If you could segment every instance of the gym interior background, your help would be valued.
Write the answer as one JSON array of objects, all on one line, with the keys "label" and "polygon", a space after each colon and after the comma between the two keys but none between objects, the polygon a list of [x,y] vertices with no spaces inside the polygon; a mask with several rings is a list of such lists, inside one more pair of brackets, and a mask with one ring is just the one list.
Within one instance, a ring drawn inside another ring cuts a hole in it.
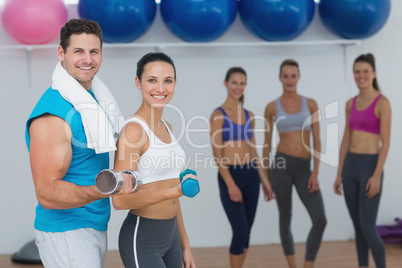
[{"label": "gym interior background", "polygon": [[[163,22],[159,9],[149,30],[136,41],[125,44],[105,44],[103,51],[104,60],[98,75],[112,91],[125,117],[134,113],[141,103],[141,96],[134,83],[136,63],[141,56],[150,51],[161,50],[171,56],[175,62],[177,70],[177,86],[172,105],[180,108],[169,107],[165,119],[172,124],[175,135],[182,136],[181,143],[189,159],[189,167],[195,169],[200,177],[201,193],[193,199],[182,197],[181,202],[186,228],[192,247],[205,247],[228,246],[231,236],[231,230],[220,202],[217,181],[217,169],[211,166],[212,152],[209,142],[208,119],[213,110],[225,101],[226,91],[223,85],[225,71],[232,66],[242,66],[248,72],[248,85],[245,92],[245,108],[250,110],[258,116],[263,116],[265,105],[282,94],[278,77],[279,65],[284,59],[291,58],[299,61],[301,74],[298,91],[302,94],[317,99],[321,113],[321,135],[324,157],[320,167],[319,178],[328,220],[328,224],[324,234],[324,241],[353,239],[354,232],[343,198],[334,194],[332,185],[335,179],[340,141],[342,137],[345,123],[344,109],[347,99],[358,93],[352,74],[352,64],[355,57],[363,53],[372,52],[376,58],[378,80],[383,93],[390,99],[393,112],[391,146],[385,168],[385,179],[382,199],[378,217],[378,224],[393,224],[395,217],[402,217],[401,204],[402,179],[399,153],[402,148],[402,124],[399,120],[402,110],[401,64],[402,58],[402,1],[392,1],[391,11],[385,26],[374,36],[361,40],[348,40],[337,37],[325,28],[316,10],[313,20],[306,30],[295,39],[282,43],[266,42],[252,34],[246,29],[238,14],[232,26],[217,40],[200,45],[185,42],[172,34]],[[41,94],[51,85],[51,75],[57,62],[57,40],[48,45],[38,46],[25,46],[14,41],[0,26],[0,106],[2,118],[0,136],[1,152],[0,161],[3,174],[0,180],[1,195],[0,200],[0,254],[12,254],[34,237],[33,221],[37,202],[30,170],[28,154],[24,140],[25,122]],[[268,203],[264,202],[261,194],[257,214],[251,236],[251,245],[280,243],[278,228],[278,213],[275,200]],[[308,214],[295,194],[292,225],[295,242],[304,242],[310,224]],[[116,250],[119,230],[127,211],[112,211],[108,236],[109,250]],[[260,146],[263,142],[263,123],[260,119],[257,123],[256,140]],[[77,4],[68,4],[68,18],[78,18]],[[185,126],[193,131],[184,135]]]}]

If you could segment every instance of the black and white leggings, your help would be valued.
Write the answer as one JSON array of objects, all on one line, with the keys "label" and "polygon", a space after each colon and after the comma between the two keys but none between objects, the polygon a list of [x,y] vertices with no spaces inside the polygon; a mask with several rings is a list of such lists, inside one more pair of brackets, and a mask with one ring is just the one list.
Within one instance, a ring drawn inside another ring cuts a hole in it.
[{"label": "black and white leggings", "polygon": [[128,214],[121,228],[119,236],[119,250],[121,258],[125,267],[130,268],[173,268],[182,267],[182,250],[178,231],[177,218],[167,219],[153,219],[145,218],[128,213]]}]

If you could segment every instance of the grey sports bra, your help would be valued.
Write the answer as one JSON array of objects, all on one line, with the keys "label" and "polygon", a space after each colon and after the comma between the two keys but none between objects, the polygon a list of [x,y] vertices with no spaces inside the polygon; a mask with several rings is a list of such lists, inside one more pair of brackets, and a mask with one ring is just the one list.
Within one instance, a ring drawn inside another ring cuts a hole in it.
[{"label": "grey sports bra", "polygon": [[307,104],[307,99],[303,96],[301,96],[302,100],[302,107],[300,111],[296,113],[287,113],[284,111],[279,98],[275,100],[276,108],[276,125],[279,133],[282,133],[297,130],[311,130],[311,114]]}]

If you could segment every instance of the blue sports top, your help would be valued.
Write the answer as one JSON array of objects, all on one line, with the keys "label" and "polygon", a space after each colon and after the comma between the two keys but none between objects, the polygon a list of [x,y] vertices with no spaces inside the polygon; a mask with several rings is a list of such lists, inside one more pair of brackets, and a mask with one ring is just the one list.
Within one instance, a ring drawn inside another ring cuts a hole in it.
[{"label": "blue sports top", "polygon": [[[29,127],[33,120],[39,116],[46,114],[51,114],[62,118],[70,126],[72,133],[72,140],[71,144],[72,154],[71,164],[64,177],[63,180],[79,185],[94,185],[97,173],[103,169],[109,168],[109,153],[96,154],[94,149],[87,148],[87,141],[80,113],[67,101],[60,95],[59,91],[49,88],[41,97],[30,116],[26,124],[25,137],[27,146],[29,151],[30,145]],[[36,216],[34,226],[35,229],[48,232],[60,232],[82,228],[92,228],[101,231],[106,231],[108,222],[110,217],[110,207],[109,198],[104,198],[78,208],[66,209],[45,209],[38,203],[36,210]]]},{"label": "blue sports top", "polygon": [[285,113],[278,97],[275,101],[276,107],[276,125],[279,133],[282,133],[297,130],[311,130],[311,114],[307,104],[307,99],[303,96],[301,96],[302,100],[302,107],[300,111],[296,113]]},{"label": "blue sports top", "polygon": [[221,111],[224,115],[225,121],[222,131],[222,140],[223,142],[240,140],[247,140],[247,141],[251,139],[253,135],[253,131],[251,127],[251,123],[249,113],[246,109],[244,109],[246,122],[242,125],[235,124],[230,118],[227,114],[222,107],[218,107],[217,109]]}]

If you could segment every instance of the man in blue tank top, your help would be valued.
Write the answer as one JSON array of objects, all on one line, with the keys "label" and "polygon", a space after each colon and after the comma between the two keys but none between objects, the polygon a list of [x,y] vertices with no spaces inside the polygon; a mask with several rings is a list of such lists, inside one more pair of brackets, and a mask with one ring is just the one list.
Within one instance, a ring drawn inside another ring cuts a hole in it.
[{"label": "man in blue tank top", "polygon": [[[102,62],[102,39],[101,30],[97,22],[83,19],[72,19],[61,29],[60,42],[58,53],[59,62],[55,69],[52,79],[53,84],[43,95],[35,107],[27,122],[25,137],[30,156],[30,162],[38,203],[36,210],[35,226],[36,242],[44,267],[103,267],[106,255],[107,245],[106,232],[110,214],[109,196],[101,194],[95,187],[95,178],[98,172],[109,167],[109,152],[115,150],[113,131],[104,127],[94,125],[99,118],[104,118],[108,127],[116,129],[116,124],[119,120],[119,109],[114,99],[102,82],[95,76]],[[124,187],[120,194],[128,194],[130,187],[130,179],[124,175]],[[115,104],[114,114],[106,112],[105,106],[101,108],[101,103]]]}]

